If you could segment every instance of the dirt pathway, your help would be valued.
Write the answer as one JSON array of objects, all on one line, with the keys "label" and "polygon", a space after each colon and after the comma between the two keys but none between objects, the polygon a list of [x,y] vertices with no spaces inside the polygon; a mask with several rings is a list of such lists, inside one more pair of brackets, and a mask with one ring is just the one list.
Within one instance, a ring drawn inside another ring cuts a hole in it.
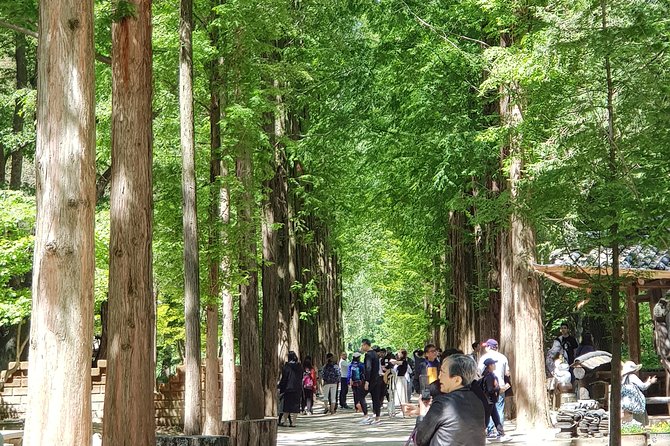
[{"label": "dirt pathway", "polygon": [[277,446],[297,446],[346,445],[353,446],[357,445],[374,446],[403,446],[414,426],[416,419],[390,418],[387,413],[382,415],[382,423],[378,425],[361,425],[357,423],[362,419],[361,414],[357,414],[352,410],[340,410],[334,415],[317,414],[310,416],[299,416],[296,428],[285,427],[279,427]]}]

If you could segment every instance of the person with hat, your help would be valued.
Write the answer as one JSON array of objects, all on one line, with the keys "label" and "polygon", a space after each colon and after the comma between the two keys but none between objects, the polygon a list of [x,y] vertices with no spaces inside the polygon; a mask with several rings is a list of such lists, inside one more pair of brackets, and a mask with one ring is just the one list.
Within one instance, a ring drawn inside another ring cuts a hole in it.
[{"label": "person with hat", "polygon": [[480,384],[489,406],[489,410],[485,410],[485,413],[490,413],[492,423],[497,431],[497,435],[488,435],[489,438],[496,438],[502,441],[507,441],[509,438],[505,435],[503,426],[500,419],[498,412],[494,407],[498,400],[501,389],[499,381],[495,374],[497,361],[492,358],[488,358],[484,360],[484,369]]},{"label": "person with hat", "polygon": [[634,416],[639,416],[644,421],[646,409],[646,401],[642,392],[647,390],[650,386],[657,382],[657,378],[655,375],[650,377],[643,383],[635,373],[640,370],[642,366],[632,361],[627,361],[622,366],[621,408],[623,412],[622,423],[636,424],[641,425],[639,421],[633,420]]},{"label": "person with hat", "polygon": [[[506,390],[510,388],[510,384],[506,384],[510,381],[510,376],[509,363],[507,357],[498,351],[498,342],[494,339],[489,339],[482,344],[485,353],[479,359],[478,367],[481,374],[483,374],[486,367],[484,362],[488,359],[494,359],[496,366],[493,373],[500,384],[500,388],[495,406],[495,410],[498,414],[500,425],[504,426],[504,416],[505,394]],[[495,432],[496,427],[492,416],[487,428],[487,435],[491,437],[497,437]]]}]

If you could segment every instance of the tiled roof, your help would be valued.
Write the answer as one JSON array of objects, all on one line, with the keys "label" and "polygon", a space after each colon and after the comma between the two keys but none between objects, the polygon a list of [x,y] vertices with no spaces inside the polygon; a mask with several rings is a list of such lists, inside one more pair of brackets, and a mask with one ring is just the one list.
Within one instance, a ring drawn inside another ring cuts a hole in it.
[{"label": "tiled roof", "polygon": [[[620,258],[620,268],[635,269],[644,269],[670,271],[670,251],[664,250],[649,246],[636,245],[621,249]],[[610,266],[611,258],[611,249],[607,248],[596,248],[586,253],[577,251],[557,250],[553,251],[550,256],[550,262],[555,265],[593,267],[606,267]]]}]

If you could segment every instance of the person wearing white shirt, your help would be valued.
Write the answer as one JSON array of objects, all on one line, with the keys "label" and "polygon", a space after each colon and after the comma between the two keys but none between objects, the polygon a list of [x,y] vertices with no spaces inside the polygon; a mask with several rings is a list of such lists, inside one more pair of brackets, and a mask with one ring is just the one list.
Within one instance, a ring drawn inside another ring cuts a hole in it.
[{"label": "person wearing white shirt", "polygon": [[[494,372],[501,386],[498,400],[495,405],[497,411],[499,415],[501,425],[504,425],[504,414],[505,394],[506,390],[510,388],[509,384],[505,384],[509,381],[510,372],[508,358],[498,351],[498,342],[494,339],[488,339],[483,345],[485,352],[479,359],[478,365],[479,373],[483,373],[485,367],[484,362],[490,358],[496,361],[496,368]],[[492,420],[487,427],[487,435],[492,437],[496,435],[496,430]]]},{"label": "person wearing white shirt", "polygon": [[346,404],[346,398],[348,391],[348,382],[349,378],[348,373],[350,363],[347,360],[347,353],[343,351],[340,355],[340,359],[338,364],[340,369],[340,374],[341,378],[339,398],[340,408],[347,409],[351,408]]}]

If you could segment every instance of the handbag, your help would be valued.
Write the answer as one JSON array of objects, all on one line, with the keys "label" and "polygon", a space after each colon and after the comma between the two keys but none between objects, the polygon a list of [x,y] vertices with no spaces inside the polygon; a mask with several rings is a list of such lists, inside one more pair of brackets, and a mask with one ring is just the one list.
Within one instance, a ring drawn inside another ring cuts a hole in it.
[{"label": "handbag", "polygon": [[403,446],[416,446],[416,440],[415,442],[416,432],[416,426],[412,431],[410,435],[406,441]]},{"label": "handbag", "polygon": [[629,377],[626,377],[625,381],[621,389],[621,406],[622,410],[636,414],[641,414],[645,412],[646,408],[646,400],[642,392],[638,386],[629,382]]}]

